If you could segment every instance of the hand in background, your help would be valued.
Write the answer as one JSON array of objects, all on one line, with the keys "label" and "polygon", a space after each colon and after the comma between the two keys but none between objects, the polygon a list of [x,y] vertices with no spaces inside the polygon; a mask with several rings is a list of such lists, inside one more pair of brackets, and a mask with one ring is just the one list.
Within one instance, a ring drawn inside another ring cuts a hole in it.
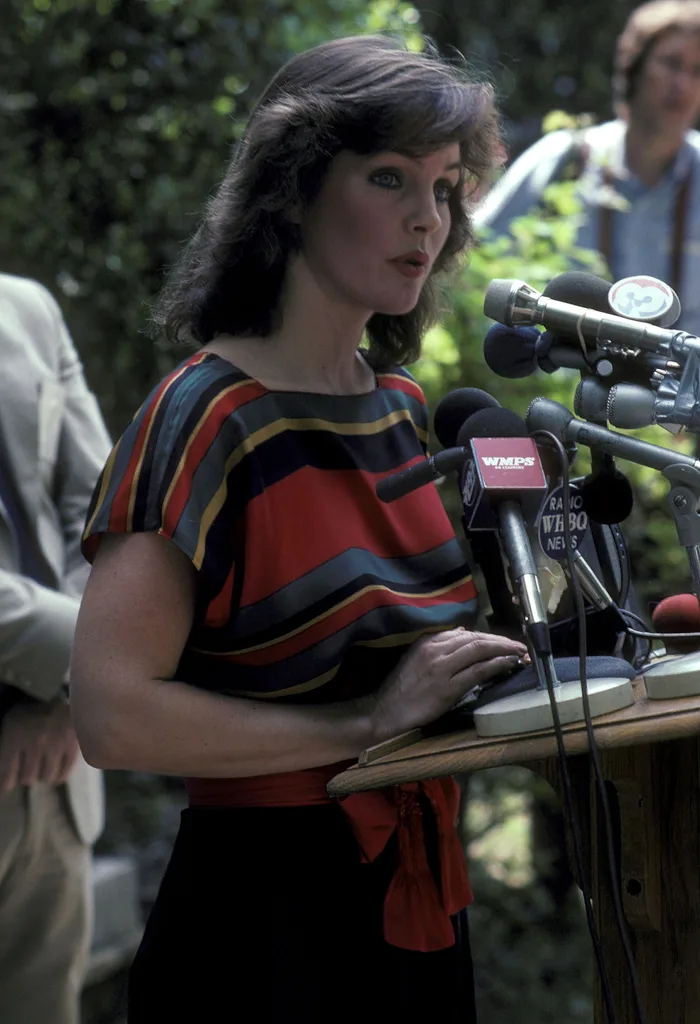
[{"label": "hand in background", "polygon": [[63,700],[58,699],[50,702],[18,703],[7,711],[0,724],[0,792],[6,793],[18,786],[27,786],[40,782],[56,785],[66,781],[76,760],[79,748],[71,717],[70,708]]}]

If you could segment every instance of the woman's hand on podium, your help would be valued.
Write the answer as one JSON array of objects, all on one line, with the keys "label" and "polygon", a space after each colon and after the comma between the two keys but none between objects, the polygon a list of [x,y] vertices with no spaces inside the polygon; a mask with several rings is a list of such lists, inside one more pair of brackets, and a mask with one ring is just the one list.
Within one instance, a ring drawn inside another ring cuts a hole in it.
[{"label": "woman's hand on podium", "polygon": [[513,668],[523,659],[528,660],[527,646],[517,640],[482,632],[473,632],[460,627],[423,637],[414,643],[374,696],[372,715],[377,743],[433,721],[454,707],[468,691]]}]

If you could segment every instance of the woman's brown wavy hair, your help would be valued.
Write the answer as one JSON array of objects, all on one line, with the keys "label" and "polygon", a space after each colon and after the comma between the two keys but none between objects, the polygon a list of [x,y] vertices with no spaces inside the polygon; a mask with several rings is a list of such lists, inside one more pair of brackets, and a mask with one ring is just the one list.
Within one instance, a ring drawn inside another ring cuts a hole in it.
[{"label": "woman's brown wavy hair", "polygon": [[[281,293],[288,257],[300,249],[299,228],[290,220],[289,210],[309,208],[317,195],[332,158],[343,149],[363,154],[390,151],[418,157],[453,143],[460,145],[464,188],[455,190],[450,200],[451,228],[433,272],[450,269],[459,253],[473,242],[468,198],[493,168],[499,134],[492,89],[488,84],[471,80],[465,67],[441,59],[429,46],[420,54],[387,37],[362,36],[332,40],[294,57],[278,72],[255,107],[222,182],[210,202],[199,227],[172,271],[153,309],[152,330],[173,340],[204,344],[219,334],[266,337],[279,325]],[[378,370],[417,359],[423,334],[438,316],[433,280],[427,280],[415,309],[404,315],[373,314],[367,325],[370,361]]]}]

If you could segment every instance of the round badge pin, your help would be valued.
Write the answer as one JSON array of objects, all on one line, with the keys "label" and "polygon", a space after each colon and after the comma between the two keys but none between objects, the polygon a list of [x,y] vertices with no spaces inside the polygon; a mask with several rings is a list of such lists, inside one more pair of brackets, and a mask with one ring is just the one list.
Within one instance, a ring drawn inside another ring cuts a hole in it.
[{"label": "round badge pin", "polygon": [[648,322],[652,321],[662,327],[668,327],[677,320],[681,310],[680,302],[674,290],[663,281],[646,275],[638,275],[625,278],[613,284],[608,293],[608,301],[612,311],[618,315],[628,318]]}]

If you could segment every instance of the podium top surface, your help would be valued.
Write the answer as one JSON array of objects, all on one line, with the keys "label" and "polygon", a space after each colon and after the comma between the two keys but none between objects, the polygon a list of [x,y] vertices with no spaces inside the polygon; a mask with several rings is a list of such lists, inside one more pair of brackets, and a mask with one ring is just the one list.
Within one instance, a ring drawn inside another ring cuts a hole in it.
[{"label": "podium top surface", "polygon": [[[504,737],[480,737],[471,729],[423,738],[419,729],[364,751],[357,763],[333,778],[327,787],[331,796],[341,796],[391,785],[505,765],[521,764],[557,756],[556,738],[553,729]],[[700,696],[649,700],[642,677],[633,680],[635,699],[634,705],[592,720],[596,744],[601,749],[643,745],[694,736],[700,733]],[[567,754],[585,754],[589,746],[585,723],[577,722],[563,727],[564,744]]]}]

